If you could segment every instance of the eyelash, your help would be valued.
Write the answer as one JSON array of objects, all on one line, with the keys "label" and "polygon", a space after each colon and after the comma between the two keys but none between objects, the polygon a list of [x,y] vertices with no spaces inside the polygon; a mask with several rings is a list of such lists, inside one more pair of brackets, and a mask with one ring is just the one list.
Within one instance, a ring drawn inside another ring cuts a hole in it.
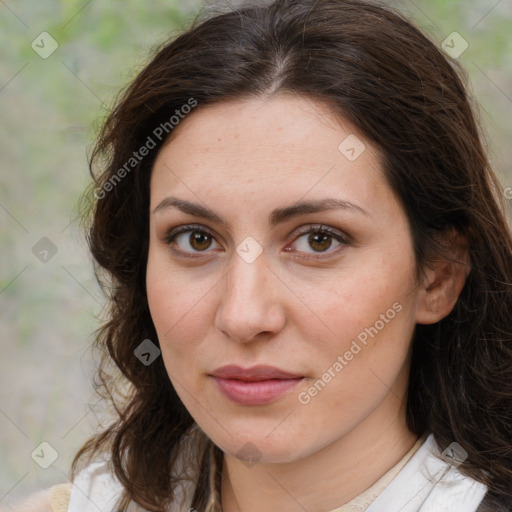
[{"label": "eyelash", "polygon": [[[306,234],[322,234],[331,236],[337,241],[346,246],[350,243],[347,236],[336,230],[320,224],[301,226],[297,231],[297,239]],[[177,228],[173,229],[165,236],[163,240],[167,245],[171,246],[176,237],[181,234],[189,232],[199,233],[214,238],[213,233],[199,225],[185,225]],[[173,252],[181,256],[189,258],[196,258],[201,257],[201,253],[205,253],[210,251],[197,251],[198,256],[193,256],[183,251],[172,248]],[[306,259],[318,260],[330,257],[335,253],[340,251],[335,250],[325,253],[316,253],[319,255],[313,257],[309,256]]]}]

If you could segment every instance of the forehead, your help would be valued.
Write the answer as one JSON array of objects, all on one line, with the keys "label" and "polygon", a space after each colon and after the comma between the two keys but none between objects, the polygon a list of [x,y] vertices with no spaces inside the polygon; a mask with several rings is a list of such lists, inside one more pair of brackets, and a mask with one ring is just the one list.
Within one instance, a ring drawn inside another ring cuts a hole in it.
[{"label": "forehead", "polygon": [[327,195],[347,193],[362,202],[371,202],[387,186],[383,180],[377,151],[352,125],[335,114],[326,103],[308,97],[289,94],[278,94],[269,99],[250,98],[199,107],[181,121],[159,153],[154,165],[151,181],[151,204],[153,208],[168,194],[184,194],[190,198],[207,195],[218,203],[240,200],[246,203],[275,205],[276,199],[299,199],[307,195],[309,200]]}]

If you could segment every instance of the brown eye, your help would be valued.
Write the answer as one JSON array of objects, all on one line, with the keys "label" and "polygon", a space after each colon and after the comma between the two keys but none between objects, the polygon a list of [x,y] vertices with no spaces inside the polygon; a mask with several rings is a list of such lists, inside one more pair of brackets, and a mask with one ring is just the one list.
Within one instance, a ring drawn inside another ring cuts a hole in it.
[{"label": "brown eye", "polygon": [[165,237],[165,241],[168,245],[177,246],[177,251],[184,254],[184,255],[203,252],[211,252],[207,250],[212,246],[215,239],[211,233],[201,228],[193,226],[183,226],[174,230],[173,230]]},{"label": "brown eye", "polygon": [[[297,247],[291,251],[312,255],[315,258],[328,257],[340,251],[336,250],[350,244],[349,240],[343,233],[328,227],[321,225],[310,225],[299,228],[299,233],[303,234],[297,237],[293,245]],[[193,257],[200,256],[200,253],[208,254],[210,248],[216,248],[212,244],[217,243],[213,234],[200,226],[186,225],[177,228],[168,233],[164,240],[171,247],[174,252],[187,257]],[[333,250],[329,251],[333,245],[333,243],[338,244]],[[289,253],[289,248],[285,250]]]},{"label": "brown eye", "polygon": [[321,252],[325,251],[325,250],[329,249],[332,243],[332,235],[320,233],[314,233],[309,235],[308,242],[310,246],[316,249]]},{"label": "brown eye", "polygon": [[[349,241],[343,233],[325,226],[318,225],[308,226],[300,228],[299,233],[302,233],[293,244],[297,248],[292,252],[301,252],[307,254],[317,254],[320,258],[323,252],[327,253],[324,257],[329,257],[330,255],[338,252],[336,249],[349,245]],[[333,243],[337,244],[333,250],[328,251],[333,245]]]},{"label": "brown eye", "polygon": [[211,244],[212,238],[209,234],[203,232],[195,231],[190,234],[189,239],[190,244],[195,250],[202,251],[208,248]]}]

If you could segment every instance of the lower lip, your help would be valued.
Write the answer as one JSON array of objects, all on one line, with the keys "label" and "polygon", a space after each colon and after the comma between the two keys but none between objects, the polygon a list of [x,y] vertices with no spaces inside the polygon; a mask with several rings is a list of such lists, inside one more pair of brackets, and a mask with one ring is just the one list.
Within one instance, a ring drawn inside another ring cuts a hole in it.
[{"label": "lower lip", "polygon": [[227,379],[215,377],[214,378],[220,390],[227,398],[236,403],[246,405],[262,405],[267,404],[275,400],[296,386],[303,378],[285,379],[273,379],[261,381],[244,381],[233,379]]}]

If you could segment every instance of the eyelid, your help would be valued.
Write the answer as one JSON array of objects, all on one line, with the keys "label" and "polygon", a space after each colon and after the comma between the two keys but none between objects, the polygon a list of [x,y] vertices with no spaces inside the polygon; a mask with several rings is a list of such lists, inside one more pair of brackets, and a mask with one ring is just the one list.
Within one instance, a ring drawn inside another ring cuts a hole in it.
[{"label": "eyelid", "polygon": [[311,232],[323,232],[331,235],[336,238],[337,237],[341,239],[346,243],[350,243],[350,239],[349,235],[342,231],[324,224],[316,223],[311,224],[307,224],[299,227],[293,232],[296,232],[296,235],[300,235]]},{"label": "eyelid", "polygon": [[186,225],[181,225],[166,232],[162,239],[165,242],[170,244],[173,239],[177,236],[184,233],[197,231],[212,236],[214,239],[216,236],[212,230],[200,224],[184,224]]}]

